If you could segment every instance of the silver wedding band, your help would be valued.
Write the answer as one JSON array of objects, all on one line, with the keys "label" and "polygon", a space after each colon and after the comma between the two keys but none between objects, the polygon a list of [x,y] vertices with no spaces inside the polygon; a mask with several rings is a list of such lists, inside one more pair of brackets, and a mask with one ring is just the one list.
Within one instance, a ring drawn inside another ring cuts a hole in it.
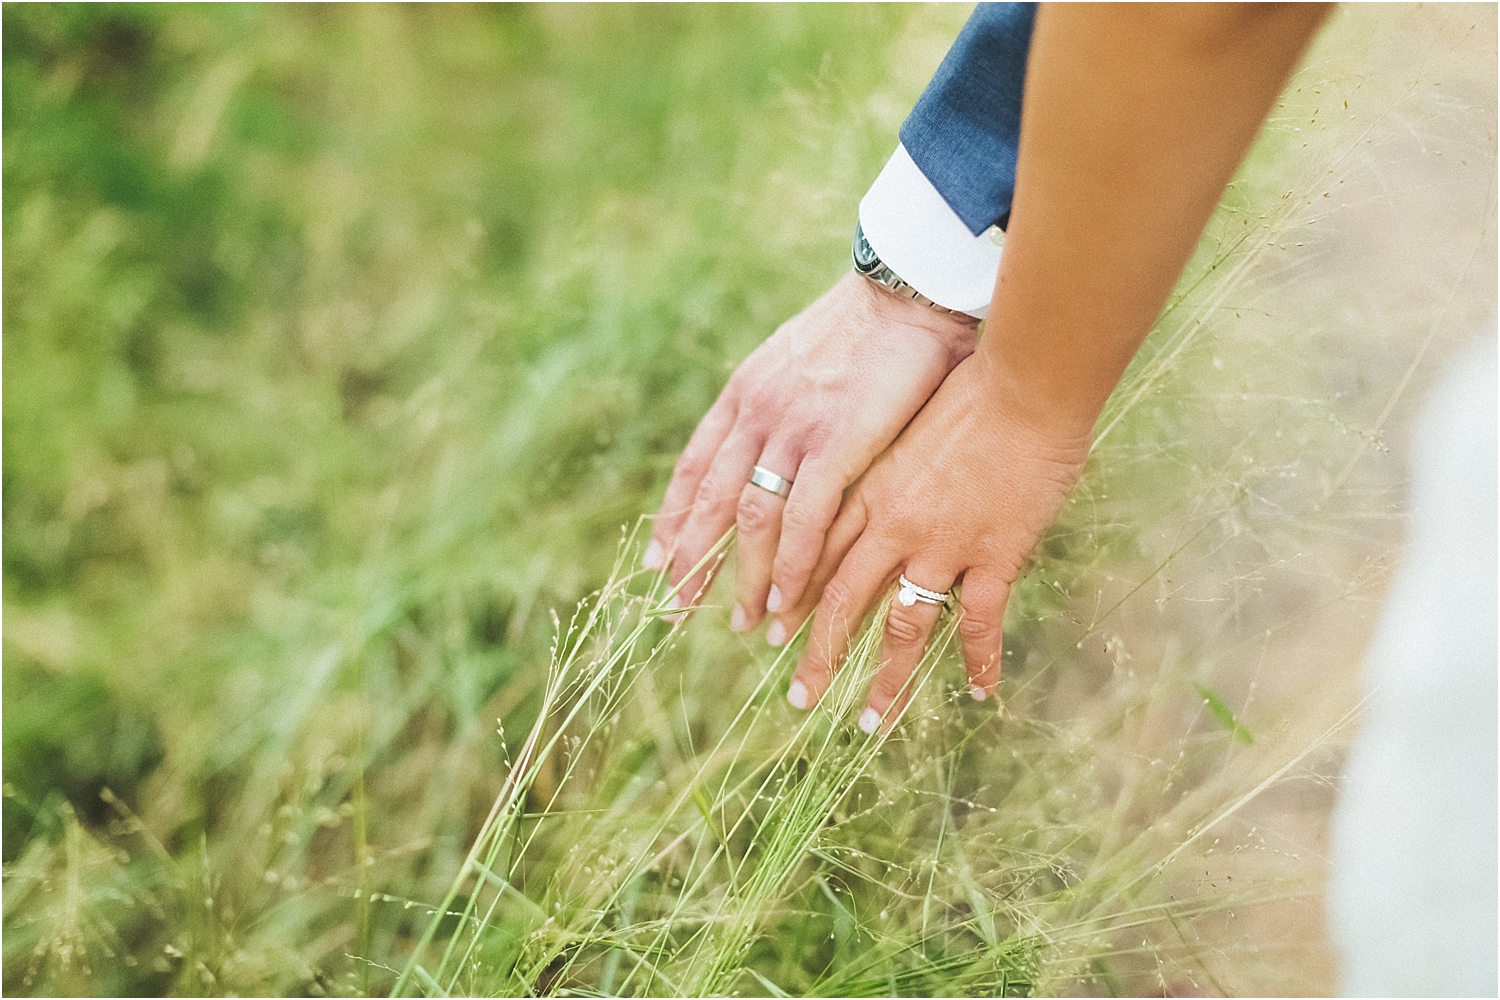
[{"label": "silver wedding band", "polygon": [[899,589],[895,599],[904,607],[910,607],[919,602],[942,606],[947,604],[949,594],[945,592],[937,592],[919,586],[913,583],[902,574],[899,577]]},{"label": "silver wedding band", "polygon": [[783,498],[789,495],[793,484],[792,480],[783,477],[763,467],[757,465],[753,469],[748,482]]}]

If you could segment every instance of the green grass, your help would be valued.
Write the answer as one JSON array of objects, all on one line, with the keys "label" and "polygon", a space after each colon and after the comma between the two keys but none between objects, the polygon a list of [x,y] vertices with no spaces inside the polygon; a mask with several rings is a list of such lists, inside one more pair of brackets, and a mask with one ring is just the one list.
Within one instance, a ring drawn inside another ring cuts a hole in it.
[{"label": "green grass", "polygon": [[686,625],[660,621],[661,581],[635,569],[640,531],[687,436],[739,358],[843,272],[856,203],[967,10],[943,6],[265,7],[6,5],[4,25],[4,990],[14,994],[757,993],[832,995],[1276,991],[1304,968],[1259,934],[1319,894],[1320,860],[1284,817],[1321,812],[1355,699],[1347,681],[1398,543],[1403,419],[1448,354],[1494,309],[1494,58],[1492,9],[1341,10],[1230,191],[1167,313],[1106,411],[1088,472],[1012,600],[1002,710],[970,702],[946,637],[931,650],[908,716],[889,738],[867,739],[852,723],[872,654],[868,638],[824,707],[804,717],[783,703],[793,656],[729,632],[719,589]]}]

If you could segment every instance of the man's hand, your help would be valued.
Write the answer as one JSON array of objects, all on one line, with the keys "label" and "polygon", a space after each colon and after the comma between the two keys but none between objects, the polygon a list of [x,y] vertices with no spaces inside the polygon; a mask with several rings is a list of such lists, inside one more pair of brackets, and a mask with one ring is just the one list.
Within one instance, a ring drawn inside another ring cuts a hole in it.
[{"label": "man's hand", "polygon": [[[1128,5],[1044,4],[1037,15],[1028,62],[1014,204],[983,344],[956,368],[894,445],[870,470],[834,522],[806,593],[778,622],[788,631],[817,606],[811,641],[787,697],[801,708],[818,700],[868,608],[902,574],[919,587],[941,592],[962,579],[960,630],[975,696],[987,696],[997,683],[1004,607],[1017,574],[1079,473],[1099,411],[1157,316],[1225,186],[1313,31],[1328,11],[1321,5],[1239,4]],[[884,634],[883,663],[860,724],[866,731],[891,718],[938,614],[937,605],[893,605]]]},{"label": "man's hand", "polygon": [[[888,452],[879,458],[853,492],[831,529],[805,599],[781,621],[789,633],[816,607],[813,631],[787,698],[800,709],[812,706],[823,694],[867,611],[903,573],[910,582],[932,591],[945,591],[962,581],[960,631],[972,694],[982,700],[999,682],[1002,626],[1010,590],[1039,536],[1051,522],[1080,471],[1091,442],[1090,426],[1033,419],[1012,402],[1024,392],[995,371],[986,351],[961,362]],[[898,600],[889,610],[877,673],[860,724],[866,731],[899,713],[910,676],[920,660],[941,608],[921,601],[905,607]]]},{"label": "man's hand", "polygon": [[[674,587],[736,520],[739,526],[737,599],[730,626],[738,632],[754,628],[766,614],[792,608],[800,599],[846,489],[885,450],[948,375],[975,347],[978,321],[906,300],[851,272],[800,314],[785,323],[741,364],[693,435],[676,466],[643,561],[648,570],[668,566]],[[795,483],[785,499],[747,481],[757,464]],[[684,607],[698,600],[710,580],[702,572],[683,587],[677,602]],[[766,638],[778,646],[790,635],[775,622]]]}]

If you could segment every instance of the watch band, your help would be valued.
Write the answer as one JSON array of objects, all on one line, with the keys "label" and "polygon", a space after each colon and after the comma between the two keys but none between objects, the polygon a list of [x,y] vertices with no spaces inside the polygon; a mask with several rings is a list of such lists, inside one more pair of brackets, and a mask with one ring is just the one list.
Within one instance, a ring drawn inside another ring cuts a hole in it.
[{"label": "watch band", "polygon": [[893,293],[940,312],[968,317],[969,313],[943,306],[923,295],[911,285],[902,279],[880,259],[864,235],[862,225],[857,221],[851,253],[855,270],[866,278],[884,287]]}]

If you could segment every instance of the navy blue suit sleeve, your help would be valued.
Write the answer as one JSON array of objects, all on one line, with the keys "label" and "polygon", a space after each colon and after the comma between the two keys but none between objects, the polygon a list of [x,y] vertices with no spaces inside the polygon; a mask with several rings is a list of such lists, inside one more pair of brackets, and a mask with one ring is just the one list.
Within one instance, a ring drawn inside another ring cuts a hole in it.
[{"label": "navy blue suit sleeve", "polygon": [[975,235],[1008,220],[1014,189],[1024,78],[1035,12],[1033,3],[981,3],[976,7],[900,131],[901,141],[918,167]]}]

